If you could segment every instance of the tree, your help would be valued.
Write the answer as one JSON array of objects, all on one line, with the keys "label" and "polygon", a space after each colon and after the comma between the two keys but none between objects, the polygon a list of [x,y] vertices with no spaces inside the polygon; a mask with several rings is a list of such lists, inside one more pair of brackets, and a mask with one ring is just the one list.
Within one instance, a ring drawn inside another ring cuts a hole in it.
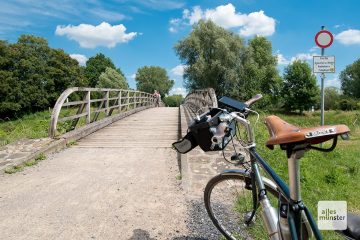
[{"label": "tree", "polygon": [[198,24],[194,25],[193,30],[186,38],[178,42],[174,47],[177,54],[183,63],[187,65],[184,73],[185,85],[188,90],[192,90],[211,87],[215,89],[216,94],[220,96],[226,95],[234,96],[234,89],[238,84],[240,79],[239,72],[241,68],[241,58],[245,51],[244,41],[238,35],[226,30],[210,21],[204,21],[200,20]]},{"label": "tree", "polygon": [[21,105],[19,104],[18,100],[21,95],[21,88],[19,82],[13,75],[12,70],[12,62],[10,56],[10,48],[9,44],[5,41],[0,41],[0,114],[1,118],[9,116],[17,112],[21,109]]},{"label": "tree", "polygon": [[61,49],[51,49],[51,53],[49,58],[46,63],[46,80],[45,90],[47,94],[47,98],[51,106],[53,106],[60,95],[64,90],[70,87],[87,87],[89,83],[84,74],[84,68],[78,65],[78,62],[70,57],[70,56]]},{"label": "tree", "polygon": [[173,95],[165,97],[164,96],[163,102],[164,102],[166,106],[173,107],[179,107],[183,100],[184,99],[182,95]]},{"label": "tree", "polygon": [[107,57],[103,54],[102,53],[98,53],[95,57],[90,57],[86,63],[85,71],[85,75],[89,82],[90,87],[95,87],[97,84],[99,80],[100,75],[105,71],[107,67],[109,67],[116,70],[119,74],[125,77],[121,70],[116,68],[114,64],[111,59]]},{"label": "tree", "polygon": [[128,89],[128,82],[127,84],[126,78],[113,68],[107,67],[103,73],[99,76],[99,80],[96,86],[96,87],[103,88],[123,89]]},{"label": "tree", "polygon": [[10,117],[25,113],[38,111],[52,107],[59,96],[67,88],[73,86],[86,86],[86,80],[81,69],[76,60],[73,59],[61,49],[53,49],[49,47],[47,41],[43,38],[30,35],[21,35],[15,44],[9,44],[4,41],[0,42],[0,49],[1,53],[0,58],[0,110],[1,116]]},{"label": "tree", "polygon": [[155,89],[156,90],[160,93],[162,97],[169,93],[169,90],[173,87],[174,83],[174,80],[170,80],[165,69],[157,66],[145,66],[138,69],[135,77],[137,89],[141,91],[146,91],[144,92],[153,93]]},{"label": "tree", "polygon": [[238,88],[236,90],[238,93],[240,99],[247,100],[257,93],[261,93],[264,98],[260,103],[263,106],[269,106],[269,104],[276,104],[280,97],[280,93],[282,85],[282,80],[277,69],[277,57],[272,55],[272,47],[271,42],[264,37],[257,36],[250,40],[246,51],[242,59],[242,69],[240,72],[240,79]]},{"label": "tree", "polygon": [[337,106],[340,99],[340,94],[338,88],[334,87],[326,87],[324,91],[325,98],[324,99],[324,106],[325,110],[329,110],[331,109],[333,110],[338,108],[338,106]]},{"label": "tree", "polygon": [[250,40],[246,47],[243,40],[236,34],[221,27],[210,21],[200,21],[194,27],[189,36],[177,43],[174,48],[181,60],[186,66],[184,75],[186,88],[191,91],[192,90],[210,87],[214,89],[217,95],[221,96],[225,95],[243,100],[247,100],[257,93],[262,93],[265,98],[261,101],[263,106],[269,107],[269,104],[275,104],[279,99],[282,81],[277,69],[277,61],[276,57],[272,55],[272,49],[271,42],[263,37],[256,37]]},{"label": "tree", "polygon": [[312,73],[312,71],[308,63],[303,61],[297,60],[290,64],[286,67],[284,71],[284,85],[282,90],[282,94],[285,102],[284,107],[287,111],[300,110],[300,113],[310,108],[318,102],[319,96],[319,89],[316,83],[316,77]]},{"label": "tree", "polygon": [[341,87],[342,90],[344,95],[347,96],[355,98],[360,98],[360,58],[353,63],[349,65],[340,73]]}]

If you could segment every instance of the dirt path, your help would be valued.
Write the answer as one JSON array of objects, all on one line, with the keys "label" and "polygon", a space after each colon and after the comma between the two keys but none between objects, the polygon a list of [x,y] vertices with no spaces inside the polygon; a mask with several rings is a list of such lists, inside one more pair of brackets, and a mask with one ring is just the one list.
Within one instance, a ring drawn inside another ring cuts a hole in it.
[{"label": "dirt path", "polygon": [[179,173],[176,153],[170,148],[170,144],[177,139],[178,108],[157,108],[143,111],[118,122],[84,139],[74,146],[52,156],[35,166],[27,168],[22,172],[11,175],[0,176],[0,227],[1,239],[189,239],[189,219],[185,197],[180,185],[180,181],[176,179]]}]

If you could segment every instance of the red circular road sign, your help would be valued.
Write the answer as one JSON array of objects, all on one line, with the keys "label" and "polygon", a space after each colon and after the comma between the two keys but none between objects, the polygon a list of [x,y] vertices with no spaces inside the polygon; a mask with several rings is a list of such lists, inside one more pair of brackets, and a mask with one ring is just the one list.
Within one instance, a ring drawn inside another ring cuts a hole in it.
[{"label": "red circular road sign", "polygon": [[318,32],[315,37],[315,41],[318,47],[319,46],[321,48],[326,48],[330,46],[333,42],[333,37],[332,33],[326,30],[322,30]]}]

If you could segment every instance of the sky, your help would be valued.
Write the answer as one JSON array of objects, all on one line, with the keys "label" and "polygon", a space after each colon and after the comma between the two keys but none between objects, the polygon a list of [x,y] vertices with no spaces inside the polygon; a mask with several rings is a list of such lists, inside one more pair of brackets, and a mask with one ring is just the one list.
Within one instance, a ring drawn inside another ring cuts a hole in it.
[{"label": "sky", "polygon": [[63,49],[78,61],[80,65],[84,65],[87,59],[101,52],[112,59],[116,66],[124,72],[131,88],[136,88],[134,77],[138,68],[147,65],[161,66],[166,69],[170,78],[175,80],[175,85],[170,94],[185,94],[182,76],[184,67],[172,47],[191,32],[192,25],[197,23],[200,19],[209,19],[221,26],[240,35],[247,41],[257,35],[265,36],[272,42],[273,54],[278,56],[278,68],[281,74],[287,65],[296,59],[306,60],[312,66],[312,56],[321,54],[313,39],[322,26],[334,34],[334,42],[330,47],[325,49],[325,55],[334,55],[336,59],[336,74],[327,74],[324,86],[331,86],[340,87],[339,74],[346,66],[352,63],[360,57],[360,1],[356,0],[339,1],[333,0],[322,1],[250,0],[225,1],[215,0],[210,1],[162,0],[110,0],[106,1],[94,0],[0,0],[0,39],[14,43],[21,34],[31,34],[43,37],[48,40],[50,47]]}]

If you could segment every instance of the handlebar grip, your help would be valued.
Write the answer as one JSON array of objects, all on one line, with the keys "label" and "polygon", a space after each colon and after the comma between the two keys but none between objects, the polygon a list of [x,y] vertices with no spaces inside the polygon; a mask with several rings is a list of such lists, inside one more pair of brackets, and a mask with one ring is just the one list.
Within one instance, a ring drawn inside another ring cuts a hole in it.
[{"label": "handlebar grip", "polygon": [[252,98],[245,102],[246,105],[249,106],[251,105],[262,98],[263,97],[262,94],[258,94],[252,97]]}]

